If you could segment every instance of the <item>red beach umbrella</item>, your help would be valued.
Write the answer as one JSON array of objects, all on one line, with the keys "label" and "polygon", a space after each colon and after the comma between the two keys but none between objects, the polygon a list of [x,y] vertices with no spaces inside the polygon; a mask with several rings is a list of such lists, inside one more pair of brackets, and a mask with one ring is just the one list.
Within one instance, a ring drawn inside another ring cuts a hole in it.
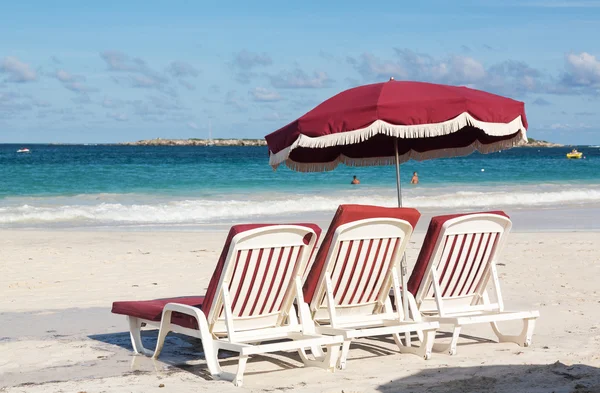
[{"label": "red beach umbrella", "polygon": [[[270,153],[270,165],[275,169],[282,163],[293,170],[306,172],[332,171],[340,162],[349,166],[396,165],[398,205],[402,207],[400,175],[400,163],[413,159],[418,161],[437,158],[464,156],[476,151],[489,153],[514,147],[527,139],[526,134],[527,122],[523,102],[465,87],[406,81],[396,81],[392,78],[387,82],[360,86],[342,92],[325,101],[298,119],[265,137]],[[406,288],[406,265],[404,257],[401,264],[402,290]],[[407,297],[403,296],[403,308],[406,316],[408,310]]]},{"label": "red beach umbrella", "polygon": [[401,207],[401,197],[399,175],[399,164],[412,159],[419,161],[435,158],[463,156],[474,152],[489,153],[513,147],[526,140],[527,122],[523,102],[518,101],[471,88],[409,81],[395,81],[392,77],[388,82],[359,86],[342,92],[325,101],[298,119],[265,137],[270,151],[270,165],[274,168],[284,164],[293,170],[304,172],[332,171],[340,162],[350,166],[390,165],[397,164],[398,202]]}]

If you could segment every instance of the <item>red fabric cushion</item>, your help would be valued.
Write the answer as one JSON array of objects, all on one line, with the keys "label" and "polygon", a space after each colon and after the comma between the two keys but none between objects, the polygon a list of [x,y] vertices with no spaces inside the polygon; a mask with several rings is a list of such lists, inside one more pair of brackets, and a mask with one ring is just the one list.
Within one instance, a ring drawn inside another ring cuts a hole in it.
[{"label": "red fabric cushion", "polygon": [[[205,296],[185,297],[180,297],[160,299],[144,301],[129,301],[113,302],[112,313],[127,315],[154,321],[160,321],[164,305],[170,302],[182,303],[198,307],[206,313],[211,307],[215,297],[218,284],[233,237],[243,232],[263,227],[278,225],[297,225],[306,227],[312,229],[317,235],[317,242],[322,230],[318,225],[309,223],[296,223],[292,224],[245,224],[232,226],[230,230],[206,292]],[[177,313],[173,313],[172,322],[181,326],[197,329],[197,325],[195,318]],[[307,245],[311,239],[306,237],[305,242]]]},{"label": "red fabric cushion", "polygon": [[[163,308],[168,303],[178,303],[193,306],[198,308],[202,308],[204,296],[190,296],[188,297],[179,297],[167,298],[143,301],[123,301],[113,302],[112,309],[112,313],[125,315],[140,318],[157,322],[161,320]],[[196,318],[183,314],[173,312],[171,322],[181,326],[193,329],[198,329]]]},{"label": "red fabric cushion", "polygon": [[432,256],[437,241],[440,234],[441,229],[445,222],[458,217],[476,214],[494,214],[510,218],[507,214],[502,211],[492,211],[488,212],[480,212],[445,215],[432,217],[431,221],[422,245],[418,258],[407,285],[408,290],[414,295],[416,295],[427,268],[429,261]]},{"label": "red fabric cushion", "polygon": [[340,205],[330,225],[322,243],[318,251],[313,264],[303,288],[304,298],[305,302],[310,304],[318,285],[321,272],[325,264],[328,252],[336,230],[341,225],[360,220],[372,218],[379,218],[384,217],[401,219],[409,222],[414,229],[420,217],[420,213],[415,209],[411,208],[390,208],[366,205]]}]

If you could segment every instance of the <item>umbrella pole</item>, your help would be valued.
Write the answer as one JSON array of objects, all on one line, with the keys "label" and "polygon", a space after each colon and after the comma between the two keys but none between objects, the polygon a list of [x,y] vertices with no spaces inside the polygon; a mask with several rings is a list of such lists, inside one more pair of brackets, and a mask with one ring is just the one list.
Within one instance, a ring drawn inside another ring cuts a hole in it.
[{"label": "umbrella pole", "polygon": [[[407,273],[406,254],[404,253],[402,257],[400,265],[401,271],[402,301],[403,311],[405,320],[408,320],[408,307],[407,288],[407,284],[406,277]],[[398,147],[398,140],[395,140],[394,147],[395,145],[395,157],[396,173],[397,187],[398,207],[402,207],[401,181],[400,174],[400,165]],[[410,333],[405,333],[405,342],[407,346],[410,346]]]},{"label": "umbrella pole", "polygon": [[396,171],[397,189],[398,207],[402,207],[402,197],[401,188],[400,167],[399,157],[398,146],[398,142],[396,139],[395,144],[395,161]]}]

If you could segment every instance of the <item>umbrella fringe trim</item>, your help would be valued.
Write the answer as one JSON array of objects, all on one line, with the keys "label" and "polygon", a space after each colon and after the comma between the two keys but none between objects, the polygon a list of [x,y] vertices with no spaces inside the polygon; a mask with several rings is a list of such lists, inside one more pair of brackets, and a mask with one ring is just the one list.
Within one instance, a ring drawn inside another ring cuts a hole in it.
[{"label": "umbrella fringe trim", "polygon": [[400,138],[410,139],[436,137],[454,133],[469,125],[480,129],[486,134],[492,136],[505,136],[521,131],[520,136],[521,141],[527,141],[525,128],[520,115],[509,123],[494,123],[477,120],[466,111],[453,119],[444,122],[420,125],[394,125],[378,119],[365,128],[313,138],[301,134],[292,145],[276,153],[270,153],[270,165],[274,167],[287,160],[292,151],[298,147],[315,148],[322,148],[361,143],[379,134]]},{"label": "umbrella fringe trim", "polygon": [[[522,137],[521,132],[519,134],[512,138],[507,140],[490,144],[484,144],[478,141],[473,142],[471,145],[458,148],[436,150],[425,152],[419,152],[412,150],[399,156],[400,164],[412,159],[418,161],[423,161],[428,159],[458,157],[468,155],[476,151],[485,154],[491,153],[521,145]],[[395,156],[385,157],[361,158],[353,158],[341,155],[333,161],[321,163],[304,163],[296,162],[290,159],[285,160],[285,165],[292,170],[300,172],[319,172],[330,171],[334,169],[341,163],[351,167],[395,165]],[[278,165],[272,165],[273,169],[277,169]]]}]

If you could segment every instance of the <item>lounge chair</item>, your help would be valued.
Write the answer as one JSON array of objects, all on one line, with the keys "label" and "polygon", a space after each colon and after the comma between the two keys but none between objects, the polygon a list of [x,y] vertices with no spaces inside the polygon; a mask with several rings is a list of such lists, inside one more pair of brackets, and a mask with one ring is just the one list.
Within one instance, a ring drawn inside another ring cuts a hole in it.
[{"label": "lounge chair", "polygon": [[[391,208],[357,205],[341,205],[335,215],[316,257],[304,286],[305,303],[301,307],[308,308],[316,323],[318,333],[344,336],[344,342],[338,365],[340,369],[345,368],[351,341],[356,338],[388,335],[392,335],[401,351],[414,353],[427,359],[431,353],[437,322],[415,322],[405,319],[401,303],[399,272],[400,261],[420,215],[416,209]],[[421,331],[422,342],[419,347],[411,346],[409,332]],[[389,294],[393,290],[398,311],[393,310]],[[404,333],[408,340],[402,345],[399,333]]]},{"label": "lounge chair", "polygon": [[[209,285],[205,296],[113,303],[112,313],[128,315],[133,351],[158,358],[166,336],[171,331],[201,338],[209,371],[215,379],[232,380],[237,387],[242,385],[244,369],[249,355],[288,350],[298,350],[305,364],[334,370],[339,354],[342,338],[316,334],[313,322],[309,316],[299,312],[300,322],[293,304],[295,298],[298,304],[303,304],[301,276],[317,240],[318,227],[311,225],[240,225],[232,227]],[[220,349],[238,352],[239,356],[237,374],[227,373],[220,368],[217,355]],[[160,327],[155,352],[143,348],[140,331],[142,324]],[[315,358],[308,356],[306,348],[311,348]],[[322,346],[327,348],[326,353],[321,350]]]},{"label": "lounge chair", "polygon": [[[500,342],[514,342],[523,346],[530,346],[536,319],[539,315],[539,311],[523,311],[519,312],[505,311],[496,266],[496,261],[505,244],[512,224],[508,216],[503,212],[496,212],[448,215],[433,217],[425,237],[423,245],[408,283],[408,290],[413,296],[408,297],[414,320],[436,321],[443,325],[453,325],[453,334],[450,346],[440,347],[437,343],[433,350],[447,349],[451,355],[456,354],[456,347],[462,325],[489,323]],[[523,330],[519,335],[511,336],[500,333],[496,322],[510,320],[523,320]],[[492,287],[495,293],[495,300],[491,302],[487,287]]]}]

